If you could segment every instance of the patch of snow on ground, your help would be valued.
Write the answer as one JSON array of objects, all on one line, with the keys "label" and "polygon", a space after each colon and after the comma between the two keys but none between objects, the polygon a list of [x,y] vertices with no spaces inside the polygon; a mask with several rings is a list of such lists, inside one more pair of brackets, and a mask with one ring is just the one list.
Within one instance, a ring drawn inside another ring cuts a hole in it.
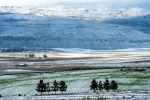
[{"label": "patch of snow on ground", "polygon": [[61,95],[63,94],[59,95],[51,95],[35,96],[18,96],[4,97],[0,98],[0,100],[40,100],[38,99],[43,100],[49,100],[47,99],[56,100],[61,100],[63,99],[68,100],[72,99],[70,100],[74,99],[72,100],[77,100],[85,98],[95,99],[96,98],[107,98],[107,100],[123,100],[121,99],[126,100],[150,100],[150,91],[146,92],[142,91],[134,92],[126,91],[128,92],[119,92],[121,93],[113,92],[108,92],[96,94],[97,93],[84,94],[86,93],[82,94],[84,93],[78,94],[67,94]]},{"label": "patch of snow on ground", "polygon": [[2,75],[1,77],[0,75],[0,80],[6,79],[17,78],[17,76],[15,75]]}]

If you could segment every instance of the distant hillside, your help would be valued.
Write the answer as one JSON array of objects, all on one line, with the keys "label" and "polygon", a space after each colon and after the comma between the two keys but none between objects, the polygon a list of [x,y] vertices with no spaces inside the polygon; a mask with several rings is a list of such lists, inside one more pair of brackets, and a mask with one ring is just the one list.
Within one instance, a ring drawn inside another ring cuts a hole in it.
[{"label": "distant hillside", "polygon": [[41,49],[62,48],[79,48],[83,49],[106,50],[122,49],[133,48],[150,48],[150,12],[143,12],[124,10],[111,10],[105,9],[107,10],[95,9],[68,9],[41,7],[30,7],[26,8],[20,7],[9,7],[5,6],[0,8],[0,48],[19,48],[30,49]]}]

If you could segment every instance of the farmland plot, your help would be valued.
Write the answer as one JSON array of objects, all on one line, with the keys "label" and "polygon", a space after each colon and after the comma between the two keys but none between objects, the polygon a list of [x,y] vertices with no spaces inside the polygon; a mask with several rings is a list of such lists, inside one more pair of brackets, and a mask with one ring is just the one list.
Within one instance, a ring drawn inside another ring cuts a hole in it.
[{"label": "farmland plot", "polygon": [[[90,90],[91,81],[94,79],[99,82],[100,81],[104,82],[107,77],[109,80],[109,81],[113,80],[117,81],[118,85],[119,86],[117,91],[139,91],[137,90],[144,91],[150,91],[150,70],[148,69],[145,71],[121,71],[118,69],[102,69],[100,70],[82,70],[70,71],[54,72],[48,73],[44,73],[33,75],[22,77],[16,77],[9,79],[0,80],[0,94],[4,96],[10,96],[18,94],[22,94],[31,95],[40,94],[35,90],[39,81],[39,80],[43,79],[45,83],[48,82],[49,82],[51,86],[54,81],[55,80],[59,82],[63,80],[64,81],[65,81],[68,87],[66,93],[91,93],[94,91]],[[58,91],[57,94],[58,94],[62,93]],[[104,89],[102,92],[106,92]],[[54,95],[54,92],[50,92],[51,94],[53,93]],[[46,94],[47,94],[47,92],[43,93]],[[113,91],[111,90],[110,90],[111,92]]]}]

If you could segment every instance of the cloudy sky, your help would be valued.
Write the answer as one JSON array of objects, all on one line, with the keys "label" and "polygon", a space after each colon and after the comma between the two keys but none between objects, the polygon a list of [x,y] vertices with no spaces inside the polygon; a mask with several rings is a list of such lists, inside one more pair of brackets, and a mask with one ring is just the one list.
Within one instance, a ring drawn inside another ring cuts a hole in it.
[{"label": "cloudy sky", "polygon": [[150,11],[150,0],[0,0],[0,6],[57,6],[64,7],[75,8],[73,7],[78,8],[95,8],[106,9],[104,8],[113,9],[125,9],[130,10],[130,9],[134,10],[145,11]]}]

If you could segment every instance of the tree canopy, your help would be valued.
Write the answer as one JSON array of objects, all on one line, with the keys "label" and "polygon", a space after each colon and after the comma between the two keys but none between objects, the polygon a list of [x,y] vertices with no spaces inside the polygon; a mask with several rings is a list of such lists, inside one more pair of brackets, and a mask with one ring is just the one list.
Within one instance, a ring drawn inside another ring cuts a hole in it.
[{"label": "tree canopy", "polygon": [[98,85],[98,84],[94,78],[93,81],[92,80],[90,88],[95,91],[96,89],[97,91]]},{"label": "tree canopy", "polygon": [[103,90],[103,85],[101,81],[100,81],[98,85],[98,87],[100,91]]},{"label": "tree canopy", "polygon": [[55,91],[55,95],[57,90],[58,92],[59,87],[58,84],[60,83],[57,83],[56,79],[53,83],[53,87],[52,85],[53,91]]},{"label": "tree canopy", "polygon": [[107,93],[109,89],[110,91],[110,84],[108,79],[106,79],[104,83],[104,89],[107,90]]},{"label": "tree canopy", "polygon": [[118,87],[117,82],[113,80],[112,80],[110,85],[110,89],[114,90],[113,91],[117,89]]},{"label": "tree canopy", "polygon": [[61,90],[63,94],[63,91],[66,91],[67,90],[67,86],[65,82],[66,81],[61,81],[59,84],[60,92]]},{"label": "tree canopy", "polygon": [[48,92],[48,95],[50,91],[51,92],[50,86],[48,81],[47,83],[46,87],[46,91]]},{"label": "tree canopy", "polygon": [[36,91],[41,92],[41,96],[42,94],[42,92],[46,92],[46,83],[43,83],[43,80],[40,80],[40,81],[37,85]]}]

